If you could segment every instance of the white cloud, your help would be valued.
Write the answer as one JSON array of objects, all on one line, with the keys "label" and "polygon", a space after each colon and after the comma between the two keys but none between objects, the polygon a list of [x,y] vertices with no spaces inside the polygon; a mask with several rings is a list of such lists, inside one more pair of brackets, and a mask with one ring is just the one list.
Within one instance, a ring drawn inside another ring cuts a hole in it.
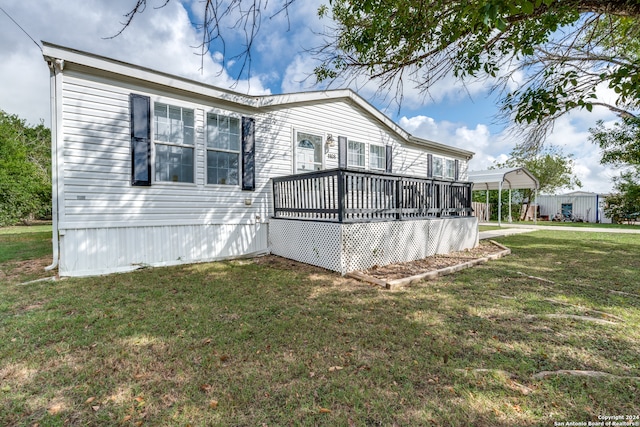
[{"label": "white cloud", "polygon": [[[202,2],[195,0],[171,1],[163,8],[156,10],[165,0],[150,1],[147,9],[116,39],[104,39],[120,30],[123,16],[133,5],[132,0],[3,0],[3,7],[37,40],[44,40],[220,86],[254,94],[269,93],[268,83],[286,92],[322,89],[324,85],[316,86],[313,71],[317,64],[307,50],[322,44],[321,32],[332,22],[317,18],[317,8],[324,0],[304,1],[304,7],[293,6],[288,13],[272,16],[279,1],[270,3],[257,40],[251,79],[237,82],[229,71],[232,61],[223,68],[222,53],[216,52],[203,58],[197,55],[195,48],[201,41],[201,35],[190,22],[202,17]],[[504,133],[492,133],[486,124],[469,122],[467,115],[474,106],[471,99],[482,100],[488,96],[490,81],[473,81],[463,85],[450,76],[429,87],[429,97],[407,83],[404,87],[404,108],[416,110],[415,116],[399,118],[399,123],[412,134],[477,152],[471,164],[472,169],[486,169],[496,160],[503,161],[516,143]],[[0,81],[0,108],[35,123],[42,119],[49,123],[49,71],[38,48],[4,15],[0,14]],[[604,108],[595,108],[593,112],[576,111],[558,121],[547,142],[564,147],[566,153],[575,153],[576,171],[588,191],[608,191],[611,187],[610,177],[617,175],[617,170],[599,165],[600,151],[589,142],[587,129],[599,118],[611,123],[616,117]],[[379,84],[361,76],[348,84],[368,100],[374,101]],[[451,120],[435,120],[421,112],[426,105],[445,104],[456,107]],[[615,94],[605,87],[598,87],[598,96],[605,100],[615,100]],[[523,79],[522,73],[515,73],[508,87],[514,89]],[[240,30],[228,40],[244,40]],[[393,116],[396,109],[390,102],[387,107]],[[182,5],[191,8],[191,18]]]},{"label": "white cloud", "polygon": [[[469,170],[484,170],[498,162],[506,161],[511,150],[517,142],[509,138],[506,132],[492,134],[486,125],[479,124],[471,128],[463,123],[457,123],[446,121],[437,121],[429,117],[420,115],[411,117],[403,117],[399,120],[399,124],[413,135],[420,137],[455,146],[475,152],[474,156],[469,165]],[[565,154],[573,154],[575,163],[574,172],[583,184],[582,190],[603,193],[610,192],[612,187],[611,177],[619,175],[619,171],[609,166],[604,166],[600,164],[601,151],[588,140],[589,134],[586,128],[577,126],[580,122],[586,119],[584,115],[590,113],[584,112],[575,112],[558,120],[552,133],[545,143],[556,145],[562,148]],[[597,112],[592,119],[595,123],[596,117],[606,117],[607,113]]]},{"label": "white cloud", "polygon": [[[169,2],[164,8],[154,9],[154,4],[150,3],[145,12],[136,16],[131,26],[115,39],[104,39],[120,31],[123,16],[134,4],[129,0],[67,0],[63,2],[56,0],[10,0],[2,7],[17,20],[34,39],[47,41],[159,70],[215,85],[253,94],[267,94],[271,92],[263,83],[264,76],[256,72],[249,80],[236,81],[221,65],[221,55],[199,57],[194,49],[201,41],[200,36],[192,25],[189,16],[180,2]],[[0,36],[4,42],[0,45],[0,54],[4,60],[0,64],[0,108],[35,123],[42,119],[49,124],[49,72],[38,48],[5,15],[0,14]]]}]

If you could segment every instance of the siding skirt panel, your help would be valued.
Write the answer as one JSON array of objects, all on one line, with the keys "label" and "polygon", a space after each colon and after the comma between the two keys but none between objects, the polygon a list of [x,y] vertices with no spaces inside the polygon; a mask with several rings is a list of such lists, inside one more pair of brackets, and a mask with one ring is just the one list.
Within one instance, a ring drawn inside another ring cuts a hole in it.
[{"label": "siding skirt panel", "polygon": [[61,230],[59,275],[64,276],[88,276],[130,271],[147,266],[162,266],[211,261],[255,255],[268,252],[267,235],[268,226],[264,224],[204,224],[202,225],[175,225],[121,228],[69,228]]}]

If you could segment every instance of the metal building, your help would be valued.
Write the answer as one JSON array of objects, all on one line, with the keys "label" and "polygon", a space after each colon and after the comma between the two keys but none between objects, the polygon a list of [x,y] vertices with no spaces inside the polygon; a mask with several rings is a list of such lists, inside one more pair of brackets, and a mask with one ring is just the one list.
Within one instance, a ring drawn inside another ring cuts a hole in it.
[{"label": "metal building", "polygon": [[540,212],[541,218],[553,219],[555,217],[595,223],[612,223],[611,218],[604,216],[604,200],[607,195],[590,192],[577,191],[559,195],[538,195],[537,202],[540,207]]}]

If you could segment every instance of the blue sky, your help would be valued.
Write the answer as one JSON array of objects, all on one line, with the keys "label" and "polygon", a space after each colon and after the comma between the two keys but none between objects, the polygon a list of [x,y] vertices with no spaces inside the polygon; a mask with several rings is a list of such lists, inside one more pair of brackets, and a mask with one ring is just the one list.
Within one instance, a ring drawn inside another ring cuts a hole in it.
[{"label": "blue sky", "polygon": [[[307,51],[322,43],[321,33],[331,30],[331,21],[318,19],[317,8],[324,0],[299,0],[289,10],[289,16],[281,14],[272,17],[278,2],[267,2],[274,9],[263,14],[264,19],[253,50],[251,76],[236,80],[239,64],[233,61],[234,48],[243,42],[243,34],[230,31],[226,39],[228,50],[224,68],[220,49],[215,49],[203,59],[196,54],[202,36],[192,22],[200,17],[202,3],[197,0],[171,1],[165,8],[153,10],[165,0],[149,0],[148,11],[136,17],[130,28],[116,39],[104,39],[118,31],[124,15],[133,5],[135,0],[3,0],[0,4],[36,41],[42,40],[82,50],[243,92],[262,94],[324,89],[324,85],[316,85],[312,75],[316,62]],[[468,82],[464,87],[452,78],[443,80],[430,87],[428,97],[406,84],[401,108],[375,96],[377,84],[364,78],[349,83],[351,87],[408,131],[417,136],[460,147],[477,153],[469,166],[473,170],[487,169],[496,159],[504,160],[517,141],[510,138],[500,125],[495,124],[496,97],[489,92],[490,82]],[[49,125],[49,72],[38,47],[0,11],[0,109],[36,123],[42,119]],[[606,109],[596,108],[593,113],[582,111],[573,113],[557,122],[547,142],[561,146],[566,153],[573,153],[576,164],[575,171],[582,182],[584,191],[607,192],[611,190],[611,179],[619,171],[599,165],[600,151],[588,141],[588,128],[598,120],[612,121],[616,118]],[[603,96],[612,96],[602,89]]]}]

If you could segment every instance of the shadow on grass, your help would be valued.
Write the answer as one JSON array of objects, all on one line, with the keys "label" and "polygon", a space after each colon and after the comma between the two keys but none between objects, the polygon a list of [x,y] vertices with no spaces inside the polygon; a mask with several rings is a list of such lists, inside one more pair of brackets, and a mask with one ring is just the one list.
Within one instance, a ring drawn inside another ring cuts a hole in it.
[{"label": "shadow on grass", "polygon": [[[323,270],[272,257],[252,262],[228,262],[143,270],[134,273],[32,285],[26,288],[4,287],[0,305],[2,344],[0,422],[9,425],[103,425],[145,423],[152,425],[464,425],[488,426],[553,425],[554,421],[594,421],[599,414],[638,414],[637,380],[562,377],[534,380],[531,375],[542,370],[572,369],[599,370],[622,376],[638,376],[640,300],[608,293],[609,288],[639,293],[638,281],[626,271],[638,266],[632,255],[639,250],[631,241],[581,235],[578,242],[563,233],[537,233],[503,239],[515,255],[433,282],[391,292],[348,280]],[[625,320],[611,326],[543,317],[551,313],[589,314],[587,309],[609,311]],[[527,278],[518,272],[551,280],[553,284]],[[553,304],[546,299],[555,299],[572,305]],[[625,266],[612,272],[611,262]]]}]

